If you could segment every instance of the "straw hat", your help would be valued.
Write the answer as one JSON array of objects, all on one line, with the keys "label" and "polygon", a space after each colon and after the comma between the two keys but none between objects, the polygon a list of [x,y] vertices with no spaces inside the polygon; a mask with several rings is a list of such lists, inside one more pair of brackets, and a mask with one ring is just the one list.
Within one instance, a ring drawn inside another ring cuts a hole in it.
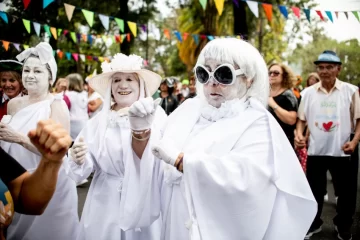
[{"label": "straw hat", "polygon": [[111,79],[114,74],[119,72],[124,73],[135,73],[144,81],[145,85],[145,92],[151,96],[156,92],[160,85],[161,80],[161,76],[151,71],[142,68],[143,59],[139,56],[133,54],[129,56],[119,53],[115,55],[110,63],[104,61],[101,66],[102,70],[102,73],[91,78],[90,78],[88,82],[93,89],[105,98],[106,91],[111,83]]}]

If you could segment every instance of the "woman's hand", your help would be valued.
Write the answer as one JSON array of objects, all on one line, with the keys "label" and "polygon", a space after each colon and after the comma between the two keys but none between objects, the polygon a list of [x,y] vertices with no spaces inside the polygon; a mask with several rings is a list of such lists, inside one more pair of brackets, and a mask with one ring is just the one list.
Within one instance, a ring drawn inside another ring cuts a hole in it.
[{"label": "woman's hand", "polygon": [[273,98],[274,97],[269,97],[268,102],[268,104],[272,109],[276,107],[277,105],[277,104]]},{"label": "woman's hand", "polygon": [[129,118],[131,129],[136,131],[140,131],[150,129],[155,115],[156,109],[161,100],[162,99],[158,99],[154,101],[151,97],[147,97],[149,98],[144,98],[140,99],[132,104],[129,110]]},{"label": "woman's hand", "polygon": [[63,128],[61,124],[57,123],[51,119],[39,121],[36,129],[32,130],[27,134],[33,144],[41,154],[46,161],[57,164],[61,164],[62,160],[71,144],[72,140],[67,131]]}]

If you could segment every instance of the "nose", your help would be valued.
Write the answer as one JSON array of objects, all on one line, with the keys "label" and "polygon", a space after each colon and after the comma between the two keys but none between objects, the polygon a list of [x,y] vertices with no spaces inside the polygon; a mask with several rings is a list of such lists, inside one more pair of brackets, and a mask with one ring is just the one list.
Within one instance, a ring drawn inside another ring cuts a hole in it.
[{"label": "nose", "polygon": [[7,87],[11,87],[12,86],[10,81],[6,81],[4,85],[2,86]]},{"label": "nose", "polygon": [[215,80],[213,76],[211,76],[209,80],[209,85],[216,86],[220,84]]}]

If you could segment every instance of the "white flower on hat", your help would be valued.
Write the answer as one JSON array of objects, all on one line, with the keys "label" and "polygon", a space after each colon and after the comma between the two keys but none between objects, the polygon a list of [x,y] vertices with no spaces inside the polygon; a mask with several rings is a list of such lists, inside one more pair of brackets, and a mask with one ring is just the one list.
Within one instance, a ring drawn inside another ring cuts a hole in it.
[{"label": "white flower on hat", "polygon": [[103,62],[101,66],[102,70],[103,73],[108,72],[114,71],[129,70],[140,70],[142,66],[143,60],[140,56],[134,55],[133,54],[128,56],[124,54],[120,53],[116,53],[118,54],[115,54],[111,62],[110,63],[106,62]]}]

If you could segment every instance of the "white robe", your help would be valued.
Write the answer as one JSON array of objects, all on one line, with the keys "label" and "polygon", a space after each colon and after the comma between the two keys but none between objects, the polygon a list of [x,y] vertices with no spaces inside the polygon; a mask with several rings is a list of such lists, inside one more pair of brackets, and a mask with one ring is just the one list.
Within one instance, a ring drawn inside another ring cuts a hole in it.
[{"label": "white robe", "polygon": [[[128,116],[120,116],[115,112],[108,112],[104,110],[91,119],[80,133],[78,138],[83,137],[88,147],[85,163],[80,166],[73,161],[70,155],[67,161],[69,168],[68,174],[77,182],[81,181],[89,176],[91,172],[95,171],[86,200],[80,223],[80,231],[78,240],[156,240],[160,239],[161,220],[159,216],[160,208],[151,208],[152,205],[156,206],[155,200],[159,198],[159,189],[150,188],[156,185],[151,182],[153,172],[154,158],[148,145],[144,152],[141,161],[134,152],[131,145],[132,139]],[[167,116],[162,109],[158,107],[155,117],[150,140],[160,137],[160,130]],[[138,209],[142,206],[146,210]]]},{"label": "white robe", "polygon": [[[74,181],[66,175],[65,170],[62,166],[59,172],[56,190],[53,196],[44,212],[41,216],[35,216],[20,214],[16,213],[12,222],[7,231],[7,240],[40,240],[49,239],[53,240],[76,239],[79,225],[79,219],[77,209],[77,196],[76,185]],[[37,122],[49,118],[51,114],[51,104],[53,100],[45,100],[26,107],[17,112],[12,118],[8,126],[25,135],[31,130],[36,128]],[[13,157],[26,169],[32,173],[37,167],[41,157],[33,153],[18,144],[1,141],[1,147]]]},{"label": "white robe", "polygon": [[228,101],[221,109],[206,107],[200,98],[186,100],[168,119],[163,138],[173,143],[178,150],[184,152],[183,166],[184,174],[180,173],[172,166],[159,162],[153,171],[159,172],[159,177],[156,182],[161,190],[161,198],[157,201],[161,206],[163,221],[161,240],[217,240],[221,239],[232,240],[299,240],[304,238],[315,216],[317,209],[317,205],[302,169],[296,156],[285,135],[277,122],[257,100],[251,99],[245,103],[241,100]]}]

